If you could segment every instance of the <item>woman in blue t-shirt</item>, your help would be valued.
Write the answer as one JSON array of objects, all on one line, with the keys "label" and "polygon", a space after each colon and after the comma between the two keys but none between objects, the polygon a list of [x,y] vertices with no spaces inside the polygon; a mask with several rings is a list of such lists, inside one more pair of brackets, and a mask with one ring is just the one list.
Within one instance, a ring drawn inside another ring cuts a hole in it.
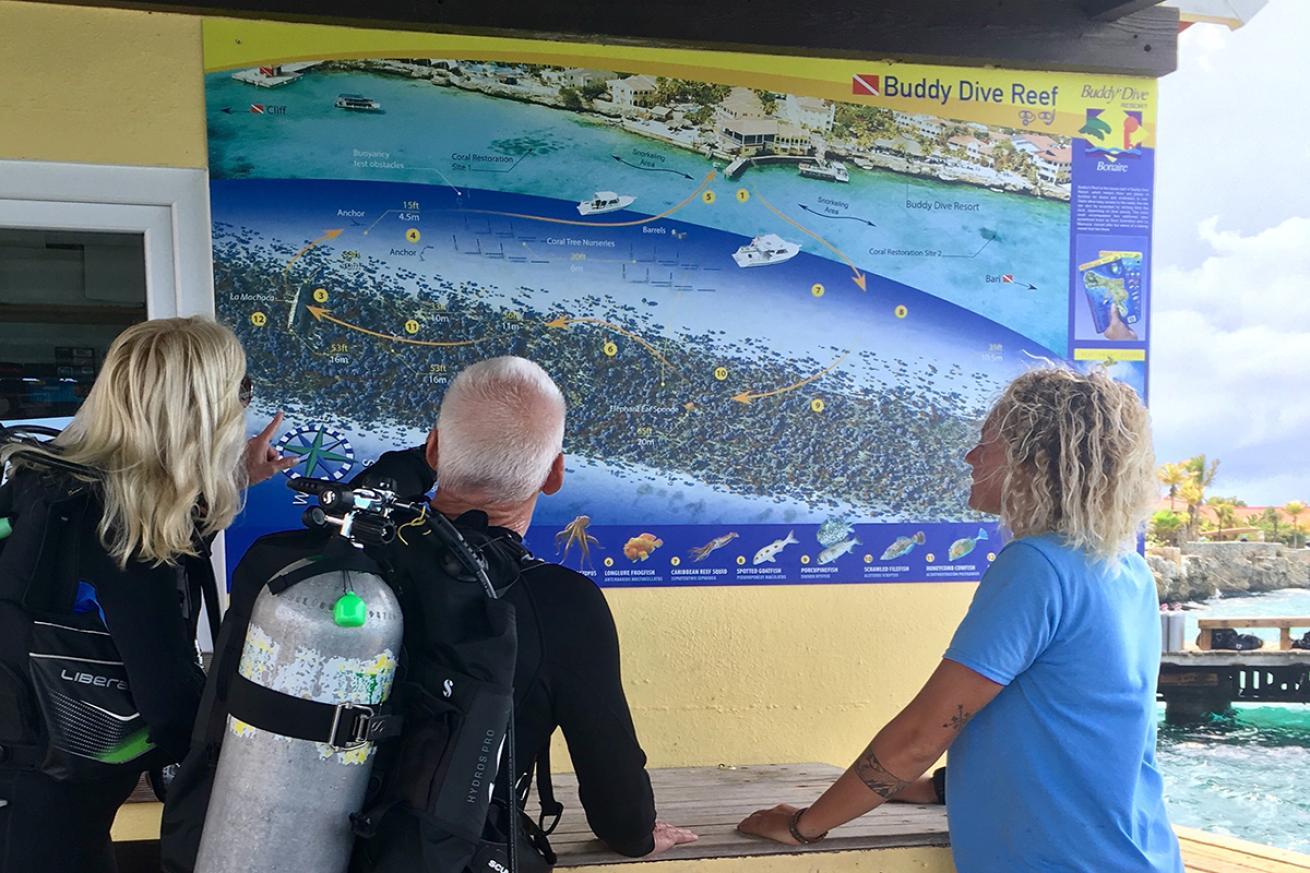
[{"label": "woman in blue t-shirt", "polygon": [[[965,456],[973,471],[969,506],[997,516],[1014,537],[987,570],[943,660],[917,696],[877,735],[846,772],[808,809],[781,806],[757,812],[738,825],[743,832],[791,844],[808,843],[895,797],[918,800],[945,793],[955,865],[960,873],[1183,873],[1178,844],[1167,818],[1155,756],[1160,630],[1156,589],[1149,569],[1133,546],[1157,493],[1148,413],[1133,390],[1100,372],[1088,375],[1052,368],[1029,371],[1010,384],[985,421],[979,443]],[[943,786],[919,777],[950,748],[949,777]]]}]

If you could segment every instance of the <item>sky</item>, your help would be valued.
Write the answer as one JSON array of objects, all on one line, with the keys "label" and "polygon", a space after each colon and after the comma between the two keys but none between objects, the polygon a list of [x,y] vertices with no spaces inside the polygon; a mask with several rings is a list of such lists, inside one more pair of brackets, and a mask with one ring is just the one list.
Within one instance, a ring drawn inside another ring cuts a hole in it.
[{"label": "sky", "polygon": [[1310,81],[1310,53],[1300,39],[1310,32],[1310,1],[1272,0],[1244,27],[1233,32],[1219,25],[1195,25],[1180,35],[1179,70],[1160,80],[1154,250],[1150,390],[1158,460],[1163,463],[1202,453],[1222,460],[1212,493],[1239,497],[1251,505],[1281,504],[1293,499],[1310,500],[1310,217],[1310,115],[1305,90]]}]

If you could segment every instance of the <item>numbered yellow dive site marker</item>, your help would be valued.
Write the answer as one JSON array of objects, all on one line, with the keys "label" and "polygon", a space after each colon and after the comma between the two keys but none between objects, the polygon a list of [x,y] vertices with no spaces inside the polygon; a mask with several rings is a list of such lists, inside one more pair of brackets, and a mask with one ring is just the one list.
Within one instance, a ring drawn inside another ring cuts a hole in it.
[{"label": "numbered yellow dive site marker", "polygon": [[742,203],[749,201],[750,197],[750,192],[744,188],[740,188],[736,193],[736,199]]},{"label": "numbered yellow dive site marker", "polygon": [[819,283],[815,283],[811,288],[811,292],[814,297],[818,298],[823,296],[825,292],[825,288],[823,284]]},{"label": "numbered yellow dive site marker", "polygon": [[267,317],[265,313],[261,311],[256,311],[251,314],[250,319],[253,326],[258,327],[263,327],[267,322]]},{"label": "numbered yellow dive site marker", "polygon": [[704,203],[711,206],[716,200],[716,193],[712,190],[707,190],[702,194],[701,198]]},{"label": "numbered yellow dive site marker", "polygon": [[408,334],[413,335],[419,331],[420,325],[418,321],[414,319],[410,319],[405,322],[404,327],[405,330]]},{"label": "numbered yellow dive site marker", "polygon": [[603,351],[606,356],[613,357],[618,353],[618,346],[612,341],[606,341],[603,347]]},{"label": "numbered yellow dive site marker", "polygon": [[822,413],[825,408],[825,404],[823,400],[819,398],[815,398],[810,403],[810,409],[816,413]]},{"label": "numbered yellow dive site marker", "polygon": [[729,373],[728,368],[721,366],[714,369],[714,378],[719,381],[725,381],[728,377]]},{"label": "numbered yellow dive site marker", "polygon": [[314,290],[313,295],[314,301],[321,304],[327,302],[329,298],[329,292],[324,288],[321,287]]},{"label": "numbered yellow dive site marker", "polygon": [[408,242],[412,243],[416,243],[422,238],[419,230],[415,228],[411,228],[407,230],[405,235]]},{"label": "numbered yellow dive site marker", "polygon": [[899,305],[894,309],[894,313],[897,318],[902,319],[906,317],[908,313],[907,307],[903,305]]}]

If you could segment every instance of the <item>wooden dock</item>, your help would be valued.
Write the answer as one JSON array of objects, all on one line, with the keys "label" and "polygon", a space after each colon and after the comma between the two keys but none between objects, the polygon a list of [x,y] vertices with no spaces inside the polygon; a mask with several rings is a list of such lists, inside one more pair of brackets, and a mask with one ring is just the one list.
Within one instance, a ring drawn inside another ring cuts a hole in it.
[{"label": "wooden dock", "polygon": [[[1203,619],[1199,621],[1199,648],[1162,654],[1157,696],[1166,703],[1166,719],[1171,723],[1187,723],[1213,712],[1224,712],[1236,702],[1310,703],[1310,650],[1292,648],[1292,628],[1310,627],[1310,618]],[[1279,647],[1243,651],[1212,649],[1214,631],[1222,628],[1244,629],[1280,629]]]}]

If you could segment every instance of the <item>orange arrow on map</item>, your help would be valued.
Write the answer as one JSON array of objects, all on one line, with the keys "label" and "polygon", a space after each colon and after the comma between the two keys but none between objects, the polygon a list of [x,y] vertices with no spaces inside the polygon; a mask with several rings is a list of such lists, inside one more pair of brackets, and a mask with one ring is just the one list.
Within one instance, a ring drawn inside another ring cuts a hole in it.
[{"label": "orange arrow on map", "polygon": [[754,392],[745,390],[733,396],[731,399],[745,405],[749,405],[752,401],[793,391],[817,380],[834,369],[848,356],[849,352],[844,352],[828,366],[816,373],[790,385],[764,392]]},{"label": "orange arrow on map", "polygon": [[315,306],[306,306],[306,310],[318,321],[328,321],[351,330],[389,341],[406,344],[431,347],[454,347],[475,344],[483,340],[478,339],[459,341],[438,341],[422,340],[378,332],[353,324],[332,316],[326,308]]},{"label": "orange arrow on map", "polygon": [[292,265],[299,259],[319,244],[328,241],[334,240],[342,234],[344,229],[341,228],[325,230],[322,236],[312,241],[300,249],[289,261],[284,270],[284,273],[289,271]]}]

